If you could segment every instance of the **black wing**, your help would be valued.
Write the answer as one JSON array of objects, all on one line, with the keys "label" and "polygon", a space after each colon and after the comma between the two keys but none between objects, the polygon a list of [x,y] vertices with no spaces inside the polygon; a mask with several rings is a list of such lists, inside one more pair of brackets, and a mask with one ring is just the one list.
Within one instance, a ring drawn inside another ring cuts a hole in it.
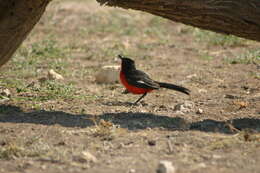
[{"label": "black wing", "polygon": [[147,74],[139,70],[132,70],[134,71],[129,71],[127,74],[126,79],[128,83],[135,86],[140,88],[151,89],[159,89],[160,87],[160,85],[156,82],[151,79]]}]

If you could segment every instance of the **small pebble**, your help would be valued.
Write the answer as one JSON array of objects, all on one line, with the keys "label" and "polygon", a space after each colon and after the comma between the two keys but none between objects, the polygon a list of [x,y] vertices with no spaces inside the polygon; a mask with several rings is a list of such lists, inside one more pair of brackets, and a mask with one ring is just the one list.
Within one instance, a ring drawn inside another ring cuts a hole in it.
[{"label": "small pebble", "polygon": [[205,89],[199,89],[198,92],[204,94],[202,93],[207,93],[207,90]]},{"label": "small pebble", "polygon": [[47,76],[49,80],[64,80],[63,76],[59,74],[52,69],[48,71],[48,75]]},{"label": "small pebble", "polygon": [[97,158],[89,152],[85,151],[83,153],[82,151],[82,155],[86,158],[85,159],[92,162],[97,162]]},{"label": "small pebble", "polygon": [[85,151],[84,151],[79,155],[75,155],[74,157],[74,161],[81,162],[79,163],[91,162],[95,163],[97,162],[97,158],[89,152]]},{"label": "small pebble", "polygon": [[3,96],[10,97],[11,95],[11,94],[10,90],[6,88],[7,89],[3,89],[0,94]]},{"label": "small pebble", "polygon": [[185,77],[189,79],[197,77],[197,74],[192,74]]},{"label": "small pebble", "polygon": [[156,145],[156,141],[154,140],[149,140],[148,143],[149,146],[155,146]]},{"label": "small pebble", "polygon": [[136,173],[136,170],[134,169],[130,169],[128,173]]},{"label": "small pebble", "polygon": [[203,112],[204,111],[200,108],[199,108],[196,113],[198,114],[202,114]]},{"label": "small pebble", "polygon": [[161,160],[156,171],[156,173],[174,173],[176,172],[176,168],[172,165],[172,162],[163,160],[162,162]]},{"label": "small pebble", "polygon": [[212,157],[215,159],[220,159],[223,158],[219,155],[215,155],[215,153]]},{"label": "small pebble", "polygon": [[182,114],[192,112],[194,108],[194,104],[195,106],[194,102],[188,101],[184,101],[186,102],[178,104],[174,107],[174,111],[175,111]]}]

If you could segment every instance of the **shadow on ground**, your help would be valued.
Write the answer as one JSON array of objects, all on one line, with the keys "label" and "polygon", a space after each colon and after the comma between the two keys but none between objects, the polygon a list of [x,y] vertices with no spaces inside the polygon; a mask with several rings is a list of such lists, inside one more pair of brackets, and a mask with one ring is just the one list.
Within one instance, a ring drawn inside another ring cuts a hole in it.
[{"label": "shadow on ground", "polygon": [[[122,112],[120,113],[108,113],[98,116],[101,119],[103,119],[119,125],[123,128],[126,128],[130,130],[134,130],[150,128],[165,128],[171,130],[196,130],[206,132],[211,132],[226,133],[228,134],[237,132],[239,130],[246,130],[244,129],[252,130],[256,132],[260,132],[260,119],[252,118],[243,118],[233,119],[226,121],[217,121],[209,119],[201,121],[191,123],[180,117],[172,117],[157,115],[149,113],[127,112]],[[92,120],[95,115],[83,114],[72,114],[60,111],[47,111],[43,110],[28,112],[24,112],[18,107],[10,105],[0,105],[0,123],[27,123],[47,125],[51,125],[58,124],[65,127],[79,127],[83,128],[95,125]]]}]

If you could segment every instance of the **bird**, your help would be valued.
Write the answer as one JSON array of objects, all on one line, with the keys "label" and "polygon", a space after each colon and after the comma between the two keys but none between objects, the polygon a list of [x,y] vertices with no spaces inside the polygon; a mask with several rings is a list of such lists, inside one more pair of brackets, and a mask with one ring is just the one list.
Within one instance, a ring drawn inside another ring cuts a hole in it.
[{"label": "bird", "polygon": [[122,55],[118,55],[118,58],[121,59],[120,80],[122,84],[123,84],[127,91],[133,94],[142,94],[142,96],[136,100],[133,104],[135,105],[144,98],[147,94],[148,93],[158,89],[163,88],[169,89],[184,93],[185,94],[190,95],[190,90],[184,87],[168,83],[155,81],[149,77],[149,75],[144,72],[140,70],[136,69],[135,62],[135,61],[129,58]]}]

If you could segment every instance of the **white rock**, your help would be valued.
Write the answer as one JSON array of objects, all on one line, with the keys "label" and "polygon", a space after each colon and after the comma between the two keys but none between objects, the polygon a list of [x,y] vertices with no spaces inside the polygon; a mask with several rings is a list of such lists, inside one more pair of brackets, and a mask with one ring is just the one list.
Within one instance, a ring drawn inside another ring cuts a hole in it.
[{"label": "white rock", "polygon": [[94,162],[94,163],[97,162],[97,158],[89,152],[85,151],[84,152],[83,150],[82,155],[87,161]]},{"label": "white rock", "polygon": [[47,76],[49,80],[64,80],[63,76],[59,74],[52,69],[48,71],[48,75]]},{"label": "white rock", "polygon": [[207,90],[205,89],[199,89],[198,92],[202,94],[207,93]]},{"label": "white rock", "polygon": [[185,77],[189,79],[197,77],[197,74],[192,74]]},{"label": "white rock", "polygon": [[47,166],[45,165],[41,165],[41,169],[46,170],[47,168]]},{"label": "white rock", "polygon": [[176,168],[174,167],[170,161],[167,161],[163,160],[165,161],[160,161],[160,162],[156,171],[156,173],[174,173],[176,172]]},{"label": "white rock", "polygon": [[215,159],[221,159],[222,157],[223,156],[217,155],[214,154],[212,157]]},{"label": "white rock", "polygon": [[136,170],[135,169],[131,169],[130,168],[129,173],[136,173]]},{"label": "white rock", "polygon": [[207,167],[205,163],[200,163],[195,166],[198,168],[206,168]]},{"label": "white rock", "polygon": [[183,103],[178,104],[174,107],[174,111],[181,113],[188,113],[193,111],[195,103],[194,105],[194,102],[190,101],[186,101]]},{"label": "white rock", "polygon": [[97,161],[96,157],[90,153],[86,151],[83,151],[81,154],[73,156],[73,160],[77,162],[83,163],[87,162],[91,162],[96,163]]},{"label": "white rock", "polygon": [[99,72],[98,71],[96,75],[95,76],[96,82],[99,83],[114,83],[119,82],[119,76],[120,66],[116,65],[112,65],[114,66],[103,66]]},{"label": "white rock", "polygon": [[204,111],[200,108],[199,108],[196,113],[198,114],[202,114],[203,112]]},{"label": "white rock", "polygon": [[3,89],[0,94],[3,96],[10,97],[11,95],[11,93],[9,89]]}]

